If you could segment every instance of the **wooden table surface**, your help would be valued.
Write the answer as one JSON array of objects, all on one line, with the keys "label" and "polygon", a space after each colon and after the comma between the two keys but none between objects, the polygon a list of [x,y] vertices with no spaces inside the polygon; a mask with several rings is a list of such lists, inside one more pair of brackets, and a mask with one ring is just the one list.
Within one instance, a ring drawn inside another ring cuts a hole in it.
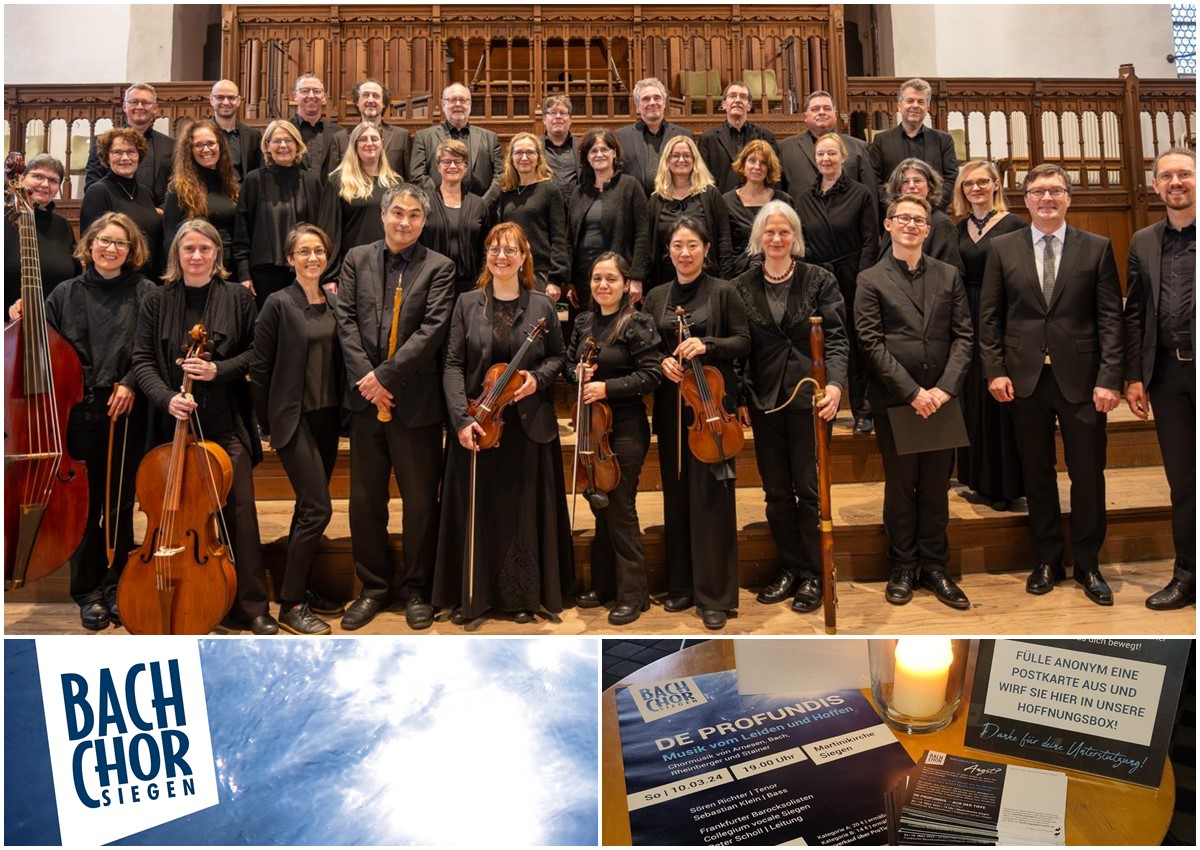
[{"label": "wooden table surface", "polygon": [[[1066,844],[1071,845],[1159,845],[1166,834],[1174,809],[1175,783],[1170,760],[1165,762],[1161,787],[1156,790],[1064,769],[1068,777],[1066,821]],[[615,692],[623,686],[736,669],[732,640],[713,640],[683,650],[638,670],[602,694],[602,840],[604,845],[630,845],[631,839]],[[918,735],[896,732],[897,737],[915,761],[926,748],[962,755],[970,690],[973,678],[977,643],[973,641],[966,677],[963,702],[952,724],[942,732]],[[1046,769],[1058,769],[1048,765],[986,753],[981,758]],[[870,699],[869,688],[862,692]]]}]

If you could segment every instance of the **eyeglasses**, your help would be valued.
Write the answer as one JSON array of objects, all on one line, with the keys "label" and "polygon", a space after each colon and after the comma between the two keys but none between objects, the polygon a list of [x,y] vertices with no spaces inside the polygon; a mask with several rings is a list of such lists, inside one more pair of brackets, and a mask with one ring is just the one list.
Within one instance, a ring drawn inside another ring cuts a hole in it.
[{"label": "eyeglasses", "polygon": [[568,117],[572,114],[570,112],[563,110],[559,109],[557,110],[552,110],[545,113],[547,116],[558,117]]},{"label": "eyeglasses", "polygon": [[509,259],[517,257],[521,252],[518,248],[509,246],[503,247],[493,245],[486,248],[488,256],[495,258],[501,255]]},{"label": "eyeglasses", "polygon": [[1177,179],[1182,182],[1194,179],[1196,175],[1194,171],[1188,171],[1178,171],[1174,172],[1168,171],[1161,172],[1155,175],[1155,179],[1164,182],[1169,183]]},{"label": "eyeglasses", "polygon": [[689,152],[682,152],[678,153],[672,153],[668,156],[670,160],[679,161],[691,161],[695,157]]},{"label": "eyeglasses", "polygon": [[107,236],[100,235],[95,238],[95,244],[102,248],[114,247],[119,251],[125,251],[130,249],[132,242],[128,240],[114,239]]},{"label": "eyeglasses", "polygon": [[530,151],[520,150],[518,151],[513,151],[512,155],[514,159],[521,158],[537,158],[537,151]]},{"label": "eyeglasses", "polygon": [[305,87],[296,89],[296,93],[303,96],[318,95],[326,93],[323,87]]},{"label": "eyeglasses", "polygon": [[136,99],[134,100],[126,100],[125,104],[132,107],[143,108],[147,108],[156,105],[156,101],[140,99]]},{"label": "eyeglasses", "polygon": [[458,96],[454,97],[448,97],[443,99],[443,102],[454,104],[469,104],[471,101],[470,97]]},{"label": "eyeglasses", "polygon": [[442,159],[438,161],[438,165],[450,169],[460,169],[465,167],[465,162],[460,159]]},{"label": "eyeglasses", "polygon": [[928,225],[928,220],[923,217],[906,214],[897,214],[889,217],[894,221],[903,226],[914,225],[919,228],[924,227]]},{"label": "eyeglasses", "polygon": [[289,137],[283,136],[285,137],[277,137],[270,140],[268,144],[271,146],[291,146],[294,144],[294,140]]},{"label": "eyeglasses", "polygon": [[1039,199],[1047,197],[1057,200],[1062,198],[1069,193],[1065,188],[1057,187],[1052,188],[1040,189],[1030,189],[1025,192],[1026,196],[1035,199]]},{"label": "eyeglasses", "polygon": [[126,159],[131,160],[135,160],[140,156],[136,149],[110,149],[110,158],[120,160]]},{"label": "eyeglasses", "polygon": [[200,142],[194,142],[191,149],[199,151],[219,149],[219,144],[217,141],[204,141]]},{"label": "eyeglasses", "polygon": [[900,185],[927,185],[928,182],[926,178],[922,176],[918,176],[914,177],[904,177],[899,180]]},{"label": "eyeglasses", "polygon": [[322,247],[314,248],[301,248],[294,251],[293,256],[302,259],[309,259],[314,257],[321,258],[327,255],[326,250]]},{"label": "eyeglasses", "polygon": [[750,95],[738,92],[734,92],[726,94],[725,99],[731,101],[750,101]]},{"label": "eyeglasses", "polygon": [[603,146],[598,145],[591,148],[588,153],[589,156],[605,156],[613,153],[613,149]]},{"label": "eyeglasses", "polygon": [[61,185],[61,179],[54,175],[49,175],[39,172],[32,172],[26,175],[26,179],[35,183],[44,183],[54,187]]},{"label": "eyeglasses", "polygon": [[964,189],[986,188],[992,184],[992,178],[981,178],[974,180],[964,180],[962,184]]}]

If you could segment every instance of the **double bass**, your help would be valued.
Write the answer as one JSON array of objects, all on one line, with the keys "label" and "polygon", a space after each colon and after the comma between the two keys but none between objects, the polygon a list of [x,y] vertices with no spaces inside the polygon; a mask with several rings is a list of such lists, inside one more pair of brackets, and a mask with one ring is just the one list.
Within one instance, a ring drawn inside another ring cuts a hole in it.
[{"label": "double bass", "polygon": [[[197,440],[189,420],[177,420],[173,442],[156,447],[145,456],[137,472],[136,491],[142,512],[148,517],[142,548],[129,558],[118,585],[117,601],[125,628],[132,634],[204,634],[212,630],[232,608],[236,591],[236,574],[229,548],[220,538],[217,524],[233,480],[232,462],[224,449],[215,442]],[[191,344],[184,347],[184,358],[210,358],[206,329],[197,323],[189,333]],[[193,379],[185,374],[181,392],[190,397]]]},{"label": "double bass", "polygon": [[594,338],[587,338],[578,366],[578,391],[576,403],[570,418],[576,434],[574,476],[572,500],[574,504],[574,487],[582,487],[584,496],[597,511],[609,505],[608,494],[620,483],[620,465],[608,441],[612,428],[612,410],[603,400],[585,404],[582,399],[585,369],[594,364],[600,346]]},{"label": "double bass", "polygon": [[5,451],[5,590],[18,589],[55,571],[69,560],[82,540],[88,513],[88,487],[86,467],[66,452],[66,432],[70,408],[83,400],[82,364],[73,346],[47,325],[34,208],[20,181],[25,163],[20,153],[12,152],[5,162],[5,213],[18,229],[20,241],[22,316],[4,329]]}]

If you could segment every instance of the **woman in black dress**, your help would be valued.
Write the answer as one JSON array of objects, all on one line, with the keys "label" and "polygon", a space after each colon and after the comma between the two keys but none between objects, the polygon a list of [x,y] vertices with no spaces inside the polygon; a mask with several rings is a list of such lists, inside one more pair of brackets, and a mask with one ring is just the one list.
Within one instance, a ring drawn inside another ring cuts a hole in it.
[{"label": "woman in black dress", "polygon": [[[140,305],[156,288],[139,270],[149,258],[149,249],[140,229],[126,214],[109,212],[101,216],[84,232],[77,254],[85,272],[57,286],[46,300],[46,320],[76,348],[83,368],[84,400],[71,409],[67,433],[68,452],[88,466],[89,511],[82,541],[70,560],[70,594],[80,609],[82,627],[96,632],[110,624],[120,625],[116,586],[133,544],[133,514],[136,472],[145,448],[146,406],[131,369],[133,339]],[[106,473],[111,422],[115,440],[109,500],[117,514],[105,517]],[[114,547],[111,564],[105,548]]]},{"label": "woman in black dress", "polygon": [[[706,229],[694,219],[684,217],[669,231],[667,243],[676,278],[648,293],[645,307],[662,338],[660,367],[665,378],[655,393],[653,427],[657,436],[663,488],[668,595],[663,608],[670,613],[698,605],[706,628],[722,629],[728,616],[735,616],[738,602],[738,569],[735,470],[734,458],[712,465],[699,461],[686,445],[682,447],[682,469],[677,462],[682,427],[690,426],[691,412],[685,405],[682,424],[676,418],[678,384],[684,373],[682,362],[701,355],[704,365],[718,368],[724,380],[725,397],[719,400],[727,412],[735,413],[739,392],[734,361],[749,355],[751,340],[743,301],[729,282],[705,273],[704,266],[712,244]],[[683,307],[692,322],[691,338],[680,343],[675,307]]]},{"label": "woman in black dress", "polygon": [[[151,446],[171,440],[176,421],[192,417],[204,439],[214,441],[227,451],[232,464],[233,478],[221,524],[222,537],[228,532],[236,565],[237,589],[234,606],[222,624],[229,628],[247,628],[260,635],[277,633],[279,625],[269,612],[266,580],[262,562],[252,469],[262,456],[246,375],[251,361],[256,311],[253,297],[245,287],[224,280],[228,273],[221,267],[222,245],[215,228],[204,219],[195,219],[182,223],[170,250],[163,287],[153,291],[141,306],[133,355],[133,368],[139,385],[157,414],[151,425]],[[202,322],[213,345],[212,359],[190,358],[177,363],[188,330]],[[191,399],[180,391],[185,373],[195,381]]]},{"label": "woman in black dress", "polygon": [[112,211],[124,213],[141,229],[150,249],[150,261],[142,271],[149,277],[156,280],[161,277],[165,264],[163,236],[163,218],[156,206],[151,191],[137,181],[136,176],[139,162],[148,149],[145,137],[135,130],[127,127],[108,131],[97,138],[97,157],[108,164],[110,171],[87,190],[80,205],[80,229],[85,230],[104,213]]},{"label": "woman in black dress", "polygon": [[519,133],[510,141],[503,174],[500,181],[499,221],[518,223],[529,240],[532,253],[536,287],[557,304],[570,278],[566,212],[561,193],[555,182],[538,137],[530,133]]},{"label": "woman in black dress", "polygon": [[[957,450],[957,479],[998,511],[1009,510],[1013,501],[1025,495],[1016,437],[1008,408],[991,397],[976,345],[962,394],[963,415],[972,444]],[[957,225],[960,253],[966,268],[964,283],[974,326],[978,327],[981,286],[992,237],[1029,228],[1023,219],[1007,210],[998,170],[992,162],[977,160],[962,165],[954,190],[952,211],[960,220]]]},{"label": "woman in black dress", "polygon": [[331,243],[328,267],[325,272],[326,279],[336,281],[344,257],[351,248],[372,243],[385,238],[381,212],[381,202],[387,190],[404,180],[392,167],[384,151],[382,136],[378,127],[363,121],[350,133],[345,153],[339,165],[331,172],[322,192],[319,216],[320,228],[327,236]]},{"label": "woman in black dress", "polygon": [[632,624],[649,605],[645,557],[636,505],[637,483],[649,447],[650,431],[643,397],[660,385],[661,340],[649,315],[637,311],[629,296],[629,267],[625,260],[613,252],[600,255],[592,267],[590,289],[593,304],[576,318],[563,372],[568,382],[577,387],[580,376],[578,367],[588,340],[594,339],[600,348],[593,365],[584,369],[582,399],[585,404],[603,400],[612,410],[612,428],[609,440],[620,469],[620,483],[607,494],[607,506],[591,505],[596,524],[590,559],[593,588],[577,597],[577,606],[587,608],[613,602],[607,621],[614,626]]},{"label": "woman in black dress", "polygon": [[296,126],[286,119],[270,122],[263,135],[262,148],[266,164],[247,175],[242,185],[235,219],[234,252],[237,279],[253,294],[260,310],[269,295],[290,285],[294,276],[283,248],[288,235],[300,222],[316,223],[320,209],[321,177],[315,170],[301,168],[301,159],[307,149]]},{"label": "woman in black dress", "polygon": [[649,273],[649,235],[647,202],[638,179],[623,172],[624,159],[620,144],[612,131],[602,127],[594,127],[579,142],[579,182],[572,194],[567,209],[572,276],[567,298],[575,313],[589,301],[590,271],[597,257],[608,250],[628,258],[631,268],[630,293],[635,305],[642,300],[644,283]]},{"label": "woman in black dress", "polygon": [[870,434],[873,428],[872,412],[866,398],[867,371],[866,362],[859,351],[853,321],[853,310],[858,274],[875,264],[878,244],[878,208],[873,193],[861,183],[849,179],[842,170],[849,152],[839,134],[829,132],[814,144],[814,155],[820,177],[809,191],[796,198],[796,209],[803,226],[804,257],[807,263],[824,265],[835,274],[845,307],[845,327],[849,337],[849,360],[850,404],[856,434]]},{"label": "woman in black dress", "polygon": [[[938,208],[943,196],[944,184],[941,175],[927,163],[917,158],[909,158],[900,162],[893,171],[883,189],[886,203],[905,195],[915,195],[928,201],[934,209],[930,224],[930,231],[924,242],[922,252],[926,255],[952,265],[965,275],[965,268],[960,254],[957,230],[953,222],[947,214]],[[891,236],[885,233],[876,256],[878,260],[891,256]]]},{"label": "woman in black dress", "polygon": [[723,195],[729,214],[733,255],[733,272],[740,275],[751,267],[752,261],[747,250],[754,221],[759,211],[766,203],[777,200],[793,205],[792,197],[776,187],[782,175],[782,168],[777,155],[769,143],[761,139],[755,139],[746,144],[732,164],[732,170],[744,182],[740,187]]},{"label": "woman in black dress", "polygon": [[313,225],[301,224],[288,235],[285,248],[296,277],[293,285],[269,297],[257,321],[250,375],[255,407],[262,432],[269,437],[296,494],[285,568],[279,589],[281,629],[297,635],[329,634],[331,627],[311,611],[307,591],[312,566],[322,534],[333,516],[328,484],[337,458],[344,370],[331,297],[320,286],[332,248],[328,235]]},{"label": "woman in black dress", "polygon": [[661,156],[655,181],[655,189],[648,201],[651,242],[651,279],[648,290],[676,278],[669,251],[670,236],[676,223],[684,218],[692,218],[704,226],[714,239],[709,263],[727,280],[734,274],[734,259],[729,212],[724,199],[702,159],[695,142],[690,137],[676,137],[665,146]]},{"label": "woman in black dress", "polygon": [[[507,613],[518,623],[530,623],[539,611],[554,620],[574,588],[573,552],[567,513],[562,457],[553,399],[553,384],[563,365],[563,341],[553,302],[534,289],[529,242],[517,225],[502,222],[486,238],[486,265],[476,290],[458,297],[446,349],[443,383],[452,435],[449,439],[433,597],[434,606],[452,608],[451,621],[474,626],[489,611]],[[521,387],[503,413],[504,433],[497,446],[477,452],[474,563],[468,557],[471,458],[482,427],[467,412],[468,400],[480,397],[486,372],[493,364],[510,363],[539,319],[546,322],[545,330],[529,347],[518,365]]]},{"label": "woman in black dress", "polygon": [[[78,275],[81,271],[79,261],[75,259],[75,238],[70,223],[62,216],[54,212],[55,201],[65,178],[65,168],[61,162],[49,154],[40,154],[27,162],[21,182],[33,205],[43,294],[48,295],[54,287],[63,281]],[[19,233],[15,224],[6,218],[4,222],[4,242],[5,308],[9,309],[21,296],[22,271]]]},{"label": "woman in black dress", "polygon": [[456,275],[455,284],[457,293],[461,294],[473,291],[476,287],[484,255],[484,240],[492,223],[491,215],[481,197],[463,190],[463,181],[467,174],[469,155],[466,143],[451,139],[440,144],[436,150],[436,162],[441,180],[440,185],[434,186],[431,180],[426,180],[425,189],[430,201],[430,211],[420,237],[420,244],[449,258],[455,262]]},{"label": "woman in black dress", "polygon": [[194,122],[186,127],[177,141],[172,174],[163,208],[164,246],[170,246],[181,223],[186,220],[200,218],[208,220],[216,229],[224,244],[223,267],[230,272],[234,270],[232,241],[240,187],[232,162],[232,156],[226,133],[209,120]]}]

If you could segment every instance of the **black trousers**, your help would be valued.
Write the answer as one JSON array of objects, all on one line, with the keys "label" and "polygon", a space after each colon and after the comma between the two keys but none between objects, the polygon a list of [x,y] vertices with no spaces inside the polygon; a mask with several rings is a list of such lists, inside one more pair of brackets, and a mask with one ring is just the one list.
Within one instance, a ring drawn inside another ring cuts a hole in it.
[{"label": "black trousers", "polygon": [[1172,510],[1172,534],[1176,553],[1175,578],[1195,583],[1196,459],[1196,371],[1194,362],[1182,362],[1168,352],[1161,349],[1156,358],[1149,394],[1158,438],[1170,491]]},{"label": "black trousers", "polygon": [[610,446],[617,457],[621,475],[619,485],[609,493],[609,506],[601,510],[592,509],[596,522],[596,532],[591,551],[592,588],[602,601],[614,600],[617,605],[640,605],[648,596],[645,556],[636,504],[638,481],[649,446],[649,425],[644,411],[637,411],[632,415],[621,415],[614,410],[613,428],[610,437]]},{"label": "black trousers", "polygon": [[945,570],[949,562],[949,547],[947,529],[949,515],[947,490],[954,451],[950,449],[902,455],[897,453],[892,428],[885,410],[875,420],[877,443],[881,453],[885,477],[883,520],[889,550],[888,554],[894,568],[913,570],[919,568]]},{"label": "black trousers", "polygon": [[375,408],[353,413],[351,444],[351,477],[350,524],[356,572],[363,585],[363,595],[382,600],[390,598],[395,570],[388,546],[389,473],[394,475],[403,503],[402,531],[403,537],[404,571],[397,589],[403,598],[416,594],[428,597],[437,548],[439,513],[438,493],[443,466],[442,423],[409,429],[397,417],[387,423],[378,422]]},{"label": "black trousers", "polygon": [[752,408],[750,413],[754,436],[755,453],[765,495],[767,522],[780,553],[784,570],[801,578],[820,578],[822,574],[820,546],[818,478],[812,411],[789,410],[768,414]]},{"label": "black trousers", "polygon": [[1071,542],[1077,572],[1098,569],[1098,554],[1106,535],[1106,501],[1104,472],[1106,461],[1106,415],[1096,411],[1091,400],[1081,403],[1068,402],[1063,396],[1054,377],[1051,366],[1046,365],[1033,393],[1027,398],[1017,397],[1012,403],[1012,413],[1026,488],[1031,535],[1036,558],[1040,564],[1062,565],[1064,548],[1056,469],[1055,422],[1057,418],[1070,480]]},{"label": "black trousers", "polygon": [[252,460],[249,449],[233,431],[205,436],[222,446],[229,455],[233,469],[233,479],[225,508],[222,512],[224,528],[228,530],[237,579],[236,599],[231,613],[235,619],[246,621],[269,612],[269,595],[261,553],[260,534],[255,501]]},{"label": "black trousers", "polygon": [[320,539],[332,517],[329,483],[336,461],[341,424],[341,411],[338,406],[303,412],[296,431],[287,445],[276,447],[276,452],[296,494],[284,573],[279,592],[280,601],[286,605],[299,604],[303,599]]}]

